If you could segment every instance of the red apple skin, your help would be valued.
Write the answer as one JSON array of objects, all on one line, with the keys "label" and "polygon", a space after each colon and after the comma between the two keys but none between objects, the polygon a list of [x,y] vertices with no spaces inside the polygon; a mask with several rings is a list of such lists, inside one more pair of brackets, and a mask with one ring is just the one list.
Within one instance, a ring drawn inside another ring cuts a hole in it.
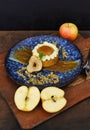
[{"label": "red apple skin", "polygon": [[61,25],[59,29],[59,35],[64,38],[68,40],[73,41],[77,38],[78,34],[78,30],[77,26],[73,23],[65,23]]}]

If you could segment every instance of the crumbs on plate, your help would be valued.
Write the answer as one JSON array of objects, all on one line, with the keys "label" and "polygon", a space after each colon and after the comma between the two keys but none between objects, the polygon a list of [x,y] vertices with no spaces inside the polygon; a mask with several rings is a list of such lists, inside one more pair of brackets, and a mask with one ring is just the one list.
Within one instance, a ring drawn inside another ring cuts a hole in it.
[{"label": "crumbs on plate", "polygon": [[33,74],[35,73],[29,73],[26,68],[27,67],[23,67],[17,71],[17,74],[23,78],[26,82],[26,83],[30,84],[28,83],[40,85],[52,83],[56,83],[55,84],[59,82],[59,76],[55,74],[53,73],[55,72],[51,72],[46,76],[42,75],[40,72],[36,74],[37,73]]}]

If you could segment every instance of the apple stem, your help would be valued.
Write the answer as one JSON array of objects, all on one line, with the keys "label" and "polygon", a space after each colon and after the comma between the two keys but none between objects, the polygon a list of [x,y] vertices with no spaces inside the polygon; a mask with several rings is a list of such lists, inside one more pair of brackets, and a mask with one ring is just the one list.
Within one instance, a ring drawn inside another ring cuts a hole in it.
[{"label": "apple stem", "polygon": [[55,102],[56,102],[55,97],[56,96],[51,96],[52,100]]},{"label": "apple stem", "polygon": [[69,28],[69,24],[68,22],[68,26]]},{"label": "apple stem", "polygon": [[26,97],[25,100],[27,101],[29,98],[30,97]]}]

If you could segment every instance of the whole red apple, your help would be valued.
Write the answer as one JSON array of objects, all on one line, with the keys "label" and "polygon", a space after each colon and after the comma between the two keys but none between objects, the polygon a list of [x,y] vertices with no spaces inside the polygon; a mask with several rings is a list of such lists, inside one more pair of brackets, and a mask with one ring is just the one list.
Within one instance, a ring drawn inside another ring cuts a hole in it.
[{"label": "whole red apple", "polygon": [[78,27],[73,23],[65,23],[61,25],[59,29],[59,35],[64,38],[68,40],[73,41],[77,38],[78,34]]}]

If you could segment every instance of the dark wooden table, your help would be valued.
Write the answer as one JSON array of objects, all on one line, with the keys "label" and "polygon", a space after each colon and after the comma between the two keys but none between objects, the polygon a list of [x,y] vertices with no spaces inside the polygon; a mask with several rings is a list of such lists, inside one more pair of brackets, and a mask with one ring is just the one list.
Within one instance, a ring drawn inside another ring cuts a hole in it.
[{"label": "dark wooden table", "polygon": [[[51,130],[84,130],[90,130],[90,98],[89,98],[82,101],[76,105],[65,111],[56,116],[49,120],[39,125],[32,129],[35,130],[46,130],[44,129]],[[43,34],[53,34],[57,32],[58,31],[0,31],[0,54],[7,51],[8,50],[15,44],[19,41],[25,38],[32,36]],[[0,130],[23,130],[20,127],[20,126],[14,116],[8,105],[4,99],[1,93],[0,94]],[[80,31],[80,34],[85,37],[90,37],[90,31]]]}]

